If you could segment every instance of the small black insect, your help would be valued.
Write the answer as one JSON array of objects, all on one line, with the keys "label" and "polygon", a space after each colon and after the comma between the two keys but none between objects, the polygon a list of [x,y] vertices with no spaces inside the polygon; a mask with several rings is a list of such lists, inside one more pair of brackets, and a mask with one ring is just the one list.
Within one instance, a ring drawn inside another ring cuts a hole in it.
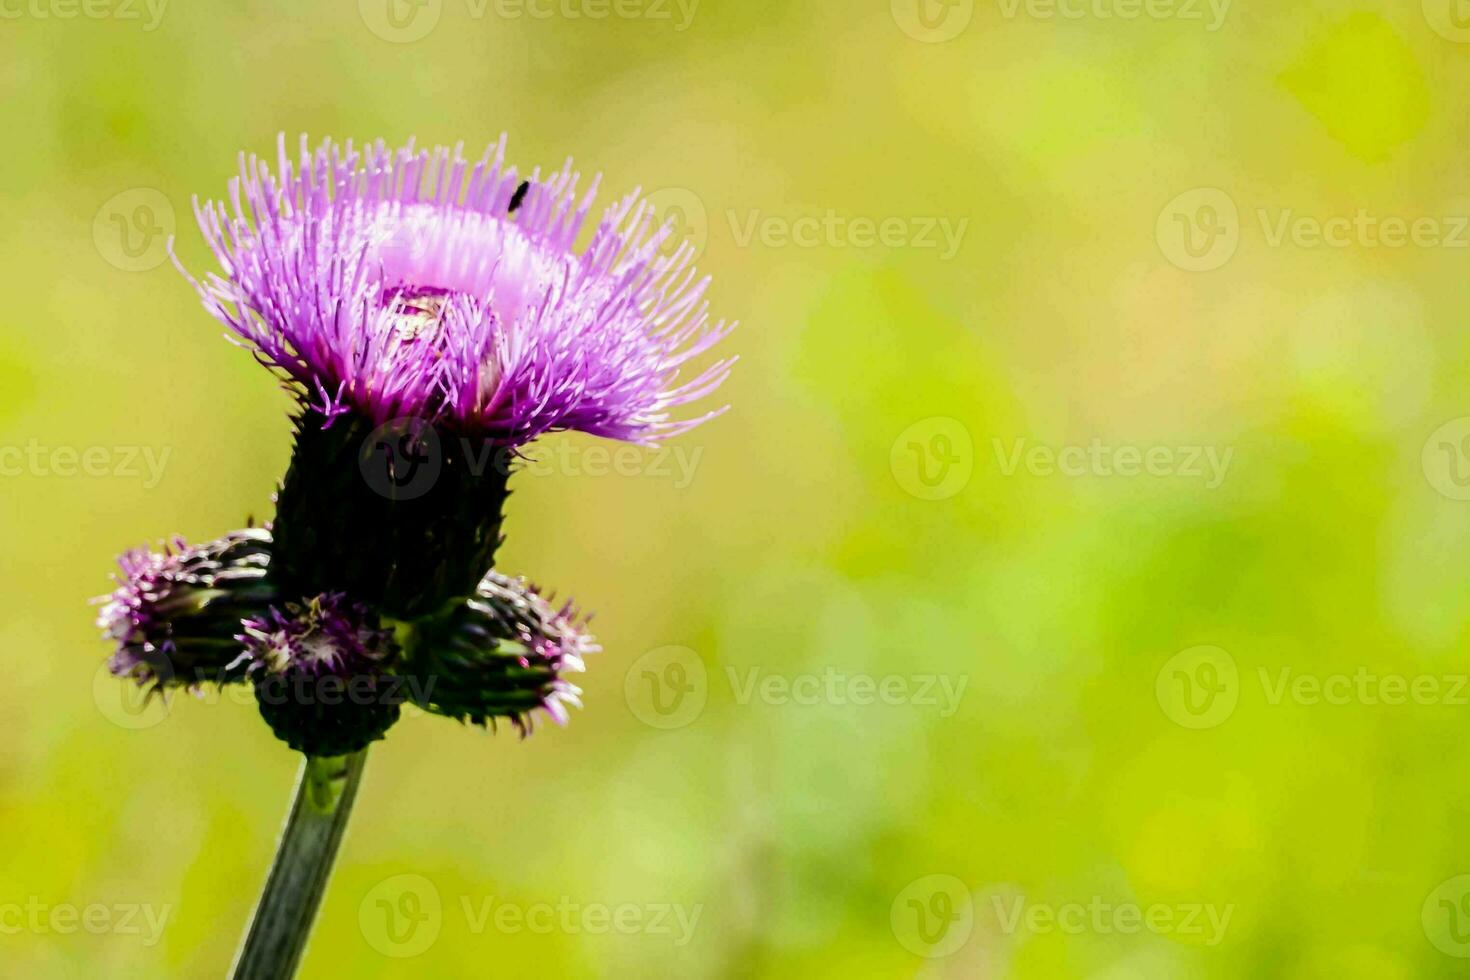
[{"label": "small black insect", "polygon": [[523,181],[516,189],[509,203],[507,210],[507,214],[513,214],[522,204],[530,188],[530,181]]}]

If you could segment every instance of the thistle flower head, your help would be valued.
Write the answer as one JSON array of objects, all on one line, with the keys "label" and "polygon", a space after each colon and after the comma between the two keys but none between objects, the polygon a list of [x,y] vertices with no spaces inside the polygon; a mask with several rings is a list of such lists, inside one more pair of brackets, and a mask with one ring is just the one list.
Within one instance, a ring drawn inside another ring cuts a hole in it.
[{"label": "thistle flower head", "polygon": [[263,528],[236,531],[214,541],[193,547],[177,536],[159,550],[133,549],[120,556],[115,591],[97,600],[103,604],[96,622],[105,638],[116,645],[108,664],[113,673],[158,688],[197,685],[207,680],[221,682],[239,678],[230,667],[239,650],[235,638],[243,614],[274,598],[266,579],[271,535]]},{"label": "thistle flower head", "polygon": [[[734,327],[711,319],[690,243],[668,248],[673,229],[637,191],[612,204],[579,246],[599,180],[583,191],[571,167],[523,176],[504,163],[504,138],[473,164],[455,149],[322,144],[313,148],[303,139],[294,158],[281,139],[274,165],[245,156],[225,202],[196,203],[196,215],[220,268],[195,283],[207,308],[300,399],[295,451],[279,492],[273,528],[237,532],[198,548],[177,540],[162,551],[124,554],[117,590],[107,598],[98,623],[115,646],[111,670],[155,686],[249,679],[262,715],[280,740],[314,758],[347,755],[384,736],[410,697],[427,710],[483,726],[504,718],[527,734],[538,711],[564,724],[581,691],[567,680],[598,647],[571,604],[557,606],[528,582],[492,572],[509,469],[485,464],[547,432],[566,430],[645,443],[683,432],[719,412],[677,417],[675,410],[716,390],[733,361],[689,369]],[[430,423],[409,438],[397,425]]]},{"label": "thistle flower head", "polygon": [[242,621],[243,632],[238,638],[245,649],[239,659],[248,674],[298,674],[315,677],[327,675],[346,677],[378,671],[393,656],[392,631],[376,627],[376,620],[365,605],[349,602],[342,593],[329,593],[270,609],[263,617]]},{"label": "thistle flower head", "polygon": [[676,420],[671,410],[713,391],[730,371],[726,360],[682,381],[680,367],[712,347],[731,327],[710,321],[704,294],[708,280],[695,277],[692,245],[664,248],[672,228],[655,224],[654,208],[635,191],[607,209],[583,251],[573,247],[594,200],[597,180],[582,194],[570,163],[555,173],[521,176],[504,162],[504,137],[472,165],[455,149],[321,144],[312,150],[304,138],[293,162],[282,136],[274,174],[266,162],[242,155],[240,177],[230,184],[230,203],[195,204],[201,227],[222,268],[198,285],[206,306],[267,364],[281,371],[308,405],[328,417],[351,411],[378,423],[404,416],[433,420],[513,446],[563,428],[643,443],[680,432],[717,413]]},{"label": "thistle flower head", "polygon": [[426,629],[415,655],[403,669],[433,677],[433,686],[420,685],[429,694],[426,709],[478,725],[493,724],[496,717],[509,719],[525,736],[532,730],[535,710],[542,710],[560,725],[568,722],[568,707],[580,707],[580,689],[565,679],[565,674],[585,671],[584,657],[601,649],[570,602],[557,607],[525,580],[491,572],[484,577],[475,596],[453,611],[444,621]]}]

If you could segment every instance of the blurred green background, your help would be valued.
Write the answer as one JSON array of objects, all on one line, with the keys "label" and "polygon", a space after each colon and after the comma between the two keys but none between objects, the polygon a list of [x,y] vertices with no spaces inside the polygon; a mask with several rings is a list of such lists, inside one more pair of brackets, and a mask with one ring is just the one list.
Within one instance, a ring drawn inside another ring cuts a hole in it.
[{"label": "blurred green background", "polygon": [[1470,951],[1470,695],[1463,554],[1470,542],[1469,11],[1456,1],[870,0],[843,3],[640,0],[365,0],[359,4],[0,0],[0,282],[0,632],[9,682],[0,687],[0,972],[7,976],[206,977],[223,973],[263,879],[297,766],[243,699],[215,694],[142,710],[105,674],[87,598],[105,591],[114,554],[174,531],[201,540],[265,516],[289,452],[288,400],[244,352],[231,349],[165,256],[167,234],[190,269],[207,265],[189,198],[222,195],[239,150],[272,153],[277,133],[485,145],[504,129],[523,168],[574,158],[616,194],[641,184],[703,249],[716,313],[741,320],[729,415],[614,473],[576,436],[545,440],[552,461],[515,479],[502,563],[592,607],[604,650],[584,677],[586,710],[524,742],[413,715],[379,745],[303,972],[306,977],[608,976],[1191,977],[1395,978],[1463,976]]}]

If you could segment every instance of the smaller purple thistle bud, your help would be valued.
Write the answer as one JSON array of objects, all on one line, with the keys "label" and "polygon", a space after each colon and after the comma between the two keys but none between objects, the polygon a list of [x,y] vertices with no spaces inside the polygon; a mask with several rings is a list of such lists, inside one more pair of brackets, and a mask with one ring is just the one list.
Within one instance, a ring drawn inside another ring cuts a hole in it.
[{"label": "smaller purple thistle bud", "polygon": [[298,673],[318,677],[329,674],[343,676],[372,671],[394,655],[391,631],[368,625],[372,620],[366,605],[350,603],[342,593],[330,593],[308,599],[300,603],[285,603],[285,612],[273,606],[264,617],[242,621],[243,634],[238,638],[246,650],[240,657],[250,675]]},{"label": "smaller purple thistle bud", "polygon": [[259,614],[276,598],[267,580],[271,541],[267,528],[247,528],[198,546],[191,546],[180,537],[172,538],[159,552],[140,547],[120,555],[115,591],[96,600],[103,605],[96,621],[104,637],[117,645],[108,662],[112,673],[162,691],[177,687],[193,689],[209,680],[221,684],[243,679],[243,671],[235,666],[240,644],[236,638],[242,618]]},{"label": "smaller purple thistle bud", "polygon": [[351,602],[343,593],[329,593],[271,608],[264,616],[242,622],[244,632],[237,638],[245,649],[236,662],[254,682],[259,710],[278,738],[309,756],[330,757],[350,754],[381,738],[400,716],[400,681],[386,672],[398,654],[392,631],[380,627],[377,615],[363,604]]},{"label": "smaller purple thistle bud", "polygon": [[525,580],[491,572],[484,577],[475,595],[440,620],[420,627],[402,672],[425,678],[429,683],[409,684],[426,710],[477,725],[493,727],[496,718],[508,719],[525,737],[532,731],[535,710],[545,711],[558,725],[567,723],[569,706],[581,707],[580,690],[562,675],[585,671],[584,657],[602,649],[585,629],[586,623],[570,603],[558,607]]}]

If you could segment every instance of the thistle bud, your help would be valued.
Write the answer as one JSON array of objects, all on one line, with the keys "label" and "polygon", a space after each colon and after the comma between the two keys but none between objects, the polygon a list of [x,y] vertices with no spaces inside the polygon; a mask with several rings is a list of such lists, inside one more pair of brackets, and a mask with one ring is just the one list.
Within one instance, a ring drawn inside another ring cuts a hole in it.
[{"label": "thistle bud", "polygon": [[268,607],[276,597],[266,578],[272,540],[267,529],[253,528],[234,532],[202,545],[190,546],[181,538],[173,538],[161,550],[133,549],[120,556],[116,590],[98,600],[103,606],[96,621],[105,638],[116,645],[108,663],[113,673],[161,691],[177,687],[194,688],[208,681],[222,684],[243,679],[243,670],[234,663],[239,653],[238,635],[242,618],[254,615]]},{"label": "thistle bud", "polygon": [[580,707],[580,689],[565,679],[565,674],[585,671],[583,657],[601,650],[570,603],[558,607],[525,580],[490,572],[481,582],[474,596],[437,621],[424,624],[411,647],[412,653],[400,669],[417,680],[409,685],[427,710],[476,725],[493,726],[497,718],[507,720],[525,735],[533,728],[534,712],[542,710],[560,725],[568,721],[568,706]]},{"label": "thistle bud", "polygon": [[341,593],[325,594],[271,609],[265,617],[245,621],[238,640],[245,648],[238,661],[253,682],[260,712],[278,738],[310,756],[330,757],[350,754],[381,738],[400,716],[401,684],[387,672],[397,653],[392,632],[379,626],[377,616],[364,605],[350,602]]}]

